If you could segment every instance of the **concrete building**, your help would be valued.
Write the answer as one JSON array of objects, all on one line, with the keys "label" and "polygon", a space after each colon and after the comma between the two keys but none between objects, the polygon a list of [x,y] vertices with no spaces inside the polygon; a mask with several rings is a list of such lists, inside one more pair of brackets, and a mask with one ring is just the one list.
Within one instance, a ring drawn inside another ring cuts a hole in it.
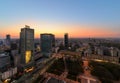
[{"label": "concrete building", "polygon": [[0,75],[1,78],[0,79],[4,80],[13,76],[17,73],[17,67],[13,68],[11,68],[8,70],[0,74],[1,76]]},{"label": "concrete building", "polygon": [[10,59],[9,53],[0,53],[0,72],[3,72],[7,70],[10,65],[11,64]]},{"label": "concrete building", "polygon": [[41,45],[40,43],[41,47],[41,51],[43,55],[43,56],[50,57],[51,53],[53,52],[53,48],[55,45],[55,38],[53,34],[50,34],[47,33],[39,35],[41,36]]},{"label": "concrete building", "polygon": [[21,29],[20,36],[20,48],[21,62],[22,66],[24,66],[24,68],[28,68],[30,65],[31,67],[34,62],[34,57],[33,59],[34,55],[34,29],[30,29],[30,27],[26,25],[25,26],[25,27]]},{"label": "concrete building", "polygon": [[114,47],[110,47],[110,50],[109,48],[111,55],[111,56],[118,57],[120,56],[120,50],[119,49]]},{"label": "concrete building", "polygon": [[11,53],[14,61],[13,62],[14,66],[16,67],[20,65],[20,62],[21,58],[19,53],[18,55],[18,50],[11,50]]},{"label": "concrete building", "polygon": [[95,46],[95,54],[99,55],[103,55],[103,47],[100,46],[100,47]]}]

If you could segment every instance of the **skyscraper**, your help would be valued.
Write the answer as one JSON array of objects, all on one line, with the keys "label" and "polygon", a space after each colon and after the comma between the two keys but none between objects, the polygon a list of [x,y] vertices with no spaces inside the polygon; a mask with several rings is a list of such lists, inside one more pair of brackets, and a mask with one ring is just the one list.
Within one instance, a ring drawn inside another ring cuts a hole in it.
[{"label": "skyscraper", "polygon": [[10,40],[10,35],[8,33],[6,36],[7,41],[8,40]]},{"label": "skyscraper", "polygon": [[6,37],[6,45],[9,46],[10,46],[11,42],[11,39],[9,34],[7,34]]},{"label": "skyscraper", "polygon": [[69,42],[68,39],[68,33],[65,33],[64,38],[64,43],[65,49],[68,49]]},{"label": "skyscraper", "polygon": [[52,47],[56,46],[55,45],[55,38],[53,34],[48,34],[47,33],[39,35],[41,36],[41,51],[44,56],[49,57],[51,55],[52,51]]},{"label": "skyscraper", "polygon": [[21,29],[20,36],[20,49],[21,59],[21,63],[23,66],[27,66],[31,64],[32,62],[33,64],[34,58],[33,60],[34,52],[34,29],[30,29],[30,27],[26,25],[25,26],[25,27]]}]

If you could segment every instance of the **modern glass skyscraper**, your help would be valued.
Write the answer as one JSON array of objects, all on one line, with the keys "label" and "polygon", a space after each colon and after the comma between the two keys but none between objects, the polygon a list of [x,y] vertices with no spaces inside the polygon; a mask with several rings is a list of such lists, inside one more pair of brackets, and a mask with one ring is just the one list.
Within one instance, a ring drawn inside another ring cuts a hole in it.
[{"label": "modern glass skyscraper", "polygon": [[39,35],[41,36],[41,51],[44,56],[49,57],[51,55],[52,51],[52,47],[56,46],[55,45],[55,38],[53,34],[48,34],[47,33]]},{"label": "modern glass skyscraper", "polygon": [[25,26],[25,27],[21,29],[20,36],[20,49],[21,59],[21,63],[22,65],[26,65],[31,63],[35,60],[33,59],[34,53],[34,29],[30,29],[30,27],[26,25]]},{"label": "modern glass skyscraper", "polygon": [[65,49],[68,49],[69,42],[68,39],[68,33],[65,33],[64,38],[64,43]]}]

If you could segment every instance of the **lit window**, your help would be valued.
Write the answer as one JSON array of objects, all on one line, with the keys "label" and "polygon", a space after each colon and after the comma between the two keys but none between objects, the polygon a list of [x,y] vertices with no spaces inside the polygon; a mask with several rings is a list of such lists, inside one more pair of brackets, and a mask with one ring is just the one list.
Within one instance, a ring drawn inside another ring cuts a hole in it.
[{"label": "lit window", "polygon": [[26,63],[30,62],[31,58],[31,51],[26,51],[26,55],[25,53],[26,59]]}]

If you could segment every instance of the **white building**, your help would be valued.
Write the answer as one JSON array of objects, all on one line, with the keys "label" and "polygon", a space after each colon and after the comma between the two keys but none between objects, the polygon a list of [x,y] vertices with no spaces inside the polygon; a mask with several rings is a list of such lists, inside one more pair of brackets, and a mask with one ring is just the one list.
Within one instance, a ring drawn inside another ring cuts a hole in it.
[{"label": "white building", "polygon": [[7,71],[6,71],[0,74],[2,75],[0,76],[2,80],[4,80],[13,76],[17,73],[17,67],[13,68],[12,68]]}]

